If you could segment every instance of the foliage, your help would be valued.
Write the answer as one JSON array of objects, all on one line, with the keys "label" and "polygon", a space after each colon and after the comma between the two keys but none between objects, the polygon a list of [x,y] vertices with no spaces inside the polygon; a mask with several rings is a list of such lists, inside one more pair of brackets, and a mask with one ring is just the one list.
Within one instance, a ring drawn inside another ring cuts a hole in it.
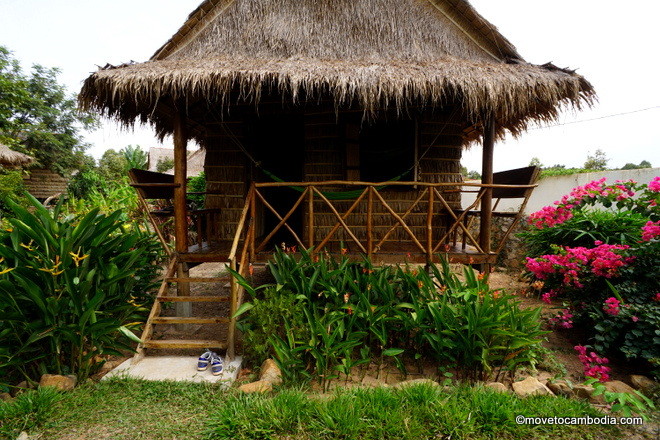
[{"label": "foliage", "polygon": [[123,221],[144,221],[144,214],[140,210],[136,191],[129,185],[128,178],[124,177],[116,181],[108,182],[100,178],[91,171],[90,174],[91,189],[88,189],[86,193],[82,192],[80,197],[76,197],[75,192],[79,186],[69,187],[71,196],[65,203],[64,209],[71,214],[85,214],[96,208],[102,213],[109,213],[119,209],[121,210],[120,219]]},{"label": "foliage", "polygon": [[5,214],[8,210],[6,202],[9,200],[18,203],[24,203],[25,201],[24,194],[25,188],[21,170],[0,170],[0,217]]},{"label": "foliage", "polygon": [[156,171],[162,173],[171,169],[174,168],[174,160],[170,158],[161,158],[156,165]]},{"label": "foliage", "polygon": [[610,160],[606,158],[606,154],[601,149],[597,149],[593,155],[588,155],[586,160],[583,166],[585,169],[596,170],[601,171],[607,169],[607,162]]},{"label": "foliage", "polygon": [[500,393],[479,387],[460,387],[443,390],[434,385],[418,384],[399,390],[385,388],[342,390],[327,398],[319,399],[296,390],[285,390],[271,396],[254,394],[229,394],[210,415],[205,435],[211,439],[223,440],[296,438],[301,439],[350,439],[379,440],[383,439],[410,440],[440,438],[489,439],[495,438],[518,439],[543,438],[563,439],[582,438],[615,438],[622,436],[616,427],[606,426],[534,424],[516,424],[516,416],[535,417],[603,417],[600,412],[585,402],[550,396],[535,396],[522,400],[508,393]]},{"label": "foliage", "polygon": [[646,160],[642,160],[639,164],[627,163],[620,169],[624,170],[639,169],[652,168],[652,164],[648,161]]},{"label": "foliage", "polygon": [[132,168],[141,169],[146,169],[148,161],[148,153],[142,150],[140,146],[129,145],[120,151],[124,156],[126,160],[127,170]]},{"label": "foliage", "polygon": [[0,238],[0,315],[4,316],[0,324],[0,377],[6,380],[16,380],[18,374],[33,380],[43,373],[71,373],[83,378],[102,364],[101,355],[119,354],[121,350],[130,350],[129,339],[136,339],[129,329],[134,328],[143,320],[150,297],[149,292],[155,285],[153,281],[160,268],[155,265],[159,249],[150,235],[125,226],[120,220],[120,211],[106,215],[100,214],[97,207],[84,216],[62,216],[60,203],[51,213],[29,195],[32,206],[29,210],[10,202],[14,217],[8,220],[11,226]]},{"label": "foliage", "polygon": [[18,62],[6,48],[0,46],[0,141],[19,151],[26,153],[36,158],[37,165],[63,174],[74,169],[82,169],[88,167],[90,163],[84,152],[87,147],[79,133],[81,128],[88,129],[94,128],[97,123],[96,119],[91,113],[81,112],[77,109],[75,96],[68,96],[64,86],[57,82],[58,69],[51,69],[35,64],[29,76],[23,72]]},{"label": "foliage", "polygon": [[[203,172],[198,175],[199,176],[194,176],[188,179],[187,191],[193,193],[202,193],[206,192],[206,180],[205,173]],[[193,202],[195,208],[200,209],[204,207],[205,199],[205,194],[188,194],[188,199]]]},{"label": "foliage", "polygon": [[[252,297],[252,301],[243,305],[238,314],[248,313],[240,323],[253,340],[268,341],[271,347],[267,353],[263,348],[252,356],[274,355],[290,382],[315,375],[324,386],[333,377],[350,374],[352,367],[370,362],[373,357],[380,363],[389,356],[403,369],[402,355],[417,361],[424,356],[440,361],[443,365],[458,366],[467,378],[476,379],[502,373],[513,373],[520,364],[528,363],[542,333],[538,319],[539,310],[520,309],[512,297],[489,289],[486,275],[477,275],[470,269],[465,270],[463,282],[453,273],[445,261],[440,267],[431,265],[431,273],[408,267],[375,267],[367,260],[353,263],[346,258],[339,260],[302,250],[299,258],[278,249],[268,266],[277,284],[254,288],[237,274],[233,274]],[[281,313],[281,317],[266,319],[266,329],[260,328],[267,312]],[[286,306],[292,313],[282,312]]]},{"label": "foliage", "polygon": [[641,239],[641,229],[648,219],[644,214],[627,211],[594,209],[589,210],[577,209],[572,211],[572,217],[560,223],[555,224],[551,227],[530,227],[519,235],[524,239],[527,256],[534,257],[555,252],[558,246],[581,247],[590,247],[597,241],[609,244],[633,245]]},{"label": "foliage", "polygon": [[[530,216],[531,229],[524,237],[534,258],[527,257],[527,269],[543,290],[543,299],[549,302],[554,298],[567,302],[573,322],[584,327],[593,339],[593,346],[600,353],[647,361],[656,374],[660,373],[660,207],[660,177],[656,177],[647,185],[626,181],[609,185],[602,179],[577,188],[557,202]],[[610,212],[593,210],[596,205],[608,208]]]},{"label": "foliage", "polygon": [[644,420],[648,420],[648,414],[652,413],[655,409],[655,405],[652,401],[637,390],[633,394],[622,392],[615,392],[607,391],[606,387],[596,378],[591,378],[584,383],[594,387],[593,395],[596,396],[602,395],[607,403],[611,406],[610,411],[614,413],[621,412],[624,417],[632,417],[633,413],[641,415]]},{"label": "foliage", "polygon": [[0,439],[5,439],[12,440],[17,438],[22,431],[29,431],[39,427],[45,423],[52,415],[54,411],[54,406],[63,396],[52,387],[46,387],[21,393],[12,401],[0,401]]},{"label": "foliage", "polygon": [[128,162],[125,155],[120,151],[118,152],[113,149],[108,149],[103,154],[99,161],[98,168],[98,172],[102,179],[109,182],[124,178],[129,168]]}]

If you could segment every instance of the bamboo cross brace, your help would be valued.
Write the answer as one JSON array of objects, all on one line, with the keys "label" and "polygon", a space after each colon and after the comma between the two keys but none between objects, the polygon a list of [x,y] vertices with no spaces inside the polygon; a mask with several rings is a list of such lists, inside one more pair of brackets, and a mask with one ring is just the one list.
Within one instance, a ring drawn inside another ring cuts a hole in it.
[{"label": "bamboo cross brace", "polygon": [[[348,217],[362,200],[369,189],[370,188],[366,188],[354,202],[348,210],[344,215],[340,217],[338,222],[334,225],[330,231],[317,247],[311,252],[315,252],[321,250],[328,242],[339,228],[339,227],[343,225],[350,235],[351,231],[347,230],[348,226],[342,221],[347,219]],[[358,241],[358,244],[366,254],[366,249],[365,251]],[[330,201],[326,199],[326,203],[330,204]],[[335,208],[331,205],[329,205],[331,209]],[[336,210],[335,214],[339,215]],[[354,240],[358,240],[355,237]]]},{"label": "bamboo cross brace", "polygon": [[[256,249],[256,253],[257,252],[261,251],[281,227],[285,225],[287,221],[295,211],[300,205],[309,191],[309,188],[306,188],[291,208],[284,217],[280,217],[279,214],[275,213],[280,219],[280,221],[276,226],[266,237]],[[263,197],[258,190],[256,192],[261,199],[264,200]]]},{"label": "bamboo cross brace", "polygon": [[[274,213],[277,218],[282,221],[283,219],[281,215],[267,202],[261,193],[257,190],[255,190],[255,194],[261,201],[270,211]],[[292,228],[291,228],[285,220],[283,224],[293,236],[296,241],[301,248],[304,248],[304,245],[298,236]],[[266,244],[265,239],[257,248],[254,252],[259,253]],[[298,204],[299,204],[302,199],[298,199]]]},{"label": "bamboo cross brace", "polygon": [[375,191],[375,194],[389,213],[400,223],[402,228],[409,234],[415,244],[422,252],[422,253],[426,254],[426,250],[422,244],[418,241],[414,234],[410,229],[403,219],[392,209],[377,191]]},{"label": "bamboo cross brace", "polygon": [[463,220],[467,214],[481,199],[483,192],[478,195],[476,199],[461,215],[457,217],[453,210],[442,196],[438,190],[434,188],[436,195],[447,211],[454,219],[454,223],[439,241],[433,251],[436,252],[443,242],[451,233],[456,227],[460,227],[475,246],[478,251],[483,253],[482,249],[463,223]]},{"label": "bamboo cross brace", "polygon": [[[350,237],[356,243],[363,253],[368,253],[364,247],[350,229],[336,209],[326,197],[315,187],[311,187],[328,206],[338,219],[341,226],[345,229],[347,233]],[[353,205],[356,206],[358,201],[362,200],[368,189],[366,189],[363,192]],[[330,239],[330,233],[324,241],[323,246]],[[344,215],[348,216],[350,214],[350,210]],[[321,246],[319,244],[319,249]],[[335,227],[339,227],[335,225]]]},{"label": "bamboo cross brace", "polygon": [[[403,215],[400,219],[405,219],[412,211],[417,204],[418,204],[429,189],[430,188],[425,188],[420,194],[418,198],[412,203],[408,209]],[[390,234],[397,228],[401,225],[399,223],[395,223],[386,233],[380,241],[376,244],[375,248],[377,252],[385,241],[389,238]],[[374,188],[374,192],[378,192]]]},{"label": "bamboo cross brace", "polygon": [[137,194],[139,203],[146,214],[154,230],[157,235],[159,240],[163,246],[164,249],[168,257],[172,258],[172,252],[167,243],[159,226],[150,212],[150,209],[146,201],[142,196],[139,190],[135,189]]}]

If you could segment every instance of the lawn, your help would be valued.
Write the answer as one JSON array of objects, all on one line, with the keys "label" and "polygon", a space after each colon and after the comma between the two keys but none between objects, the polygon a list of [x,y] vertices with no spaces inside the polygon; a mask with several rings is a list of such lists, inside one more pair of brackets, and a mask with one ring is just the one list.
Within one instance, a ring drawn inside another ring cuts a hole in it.
[{"label": "lawn", "polygon": [[112,379],[95,383],[91,381],[66,394],[58,394],[45,390],[27,393],[12,403],[0,403],[0,438],[13,440],[24,429],[34,438],[53,440],[149,439],[398,439],[574,439],[620,439],[624,434],[616,427],[593,426],[517,425],[515,415],[546,417],[554,416],[577,417],[588,415],[596,417],[602,414],[585,402],[549,396],[538,396],[522,400],[510,393],[499,393],[479,387],[454,386],[446,388],[426,385],[419,385],[397,390],[390,388],[365,388],[337,391],[331,394],[312,394],[296,388],[285,388],[268,395],[246,395],[233,390],[221,391],[217,386],[206,384],[143,381],[130,379]]}]

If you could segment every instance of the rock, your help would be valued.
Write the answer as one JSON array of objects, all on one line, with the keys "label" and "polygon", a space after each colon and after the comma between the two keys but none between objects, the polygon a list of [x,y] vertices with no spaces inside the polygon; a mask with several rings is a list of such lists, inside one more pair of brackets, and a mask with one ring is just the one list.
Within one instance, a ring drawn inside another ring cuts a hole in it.
[{"label": "rock", "polygon": [[274,385],[282,384],[282,374],[280,369],[276,363],[273,359],[266,359],[261,367],[260,373],[259,380],[268,382]]},{"label": "rock", "polygon": [[403,389],[408,387],[422,384],[429,385],[435,387],[440,387],[439,383],[431,379],[425,378],[415,379],[403,381],[396,384],[391,387],[397,389]]},{"label": "rock", "polygon": [[634,390],[632,387],[621,381],[615,380],[616,381],[611,381],[604,383],[605,388],[610,392],[635,394]]},{"label": "rock", "polygon": [[28,381],[23,381],[19,383],[18,383],[14,389],[12,390],[12,394],[14,397],[22,392],[27,390],[30,389],[34,389],[34,385],[31,383],[26,382]]},{"label": "rock", "polygon": [[576,385],[573,389],[573,391],[577,397],[587,400],[593,404],[599,404],[603,405],[607,403],[606,402],[603,395],[594,396],[593,393],[595,390],[593,386],[587,385]]},{"label": "rock", "polygon": [[7,401],[12,400],[12,397],[10,393],[4,392],[2,393],[0,393],[0,401]]},{"label": "rock", "polygon": [[507,387],[507,386],[500,382],[489,382],[484,385],[484,387],[489,388],[495,391],[506,393],[509,391]]},{"label": "rock", "polygon": [[29,440],[29,437],[27,433],[28,432],[22,431],[16,439],[17,440]]},{"label": "rock", "polygon": [[651,394],[656,388],[660,387],[660,385],[651,379],[645,376],[641,375],[630,375],[630,382],[634,388],[640,391],[645,394]]},{"label": "rock", "polygon": [[241,385],[238,390],[245,393],[263,393],[267,392],[272,391],[272,383],[262,380],[258,381]]},{"label": "rock", "polygon": [[72,375],[63,376],[61,375],[44,374],[41,378],[39,385],[41,387],[45,387],[50,386],[62,391],[67,391],[72,390],[75,386],[77,381],[76,376]]},{"label": "rock", "polygon": [[523,380],[524,381],[514,382],[512,385],[514,392],[520,397],[525,397],[533,395],[555,395],[544,384],[534,377],[530,376]]},{"label": "rock", "polygon": [[547,381],[546,386],[556,395],[567,397],[571,397],[574,395],[573,390],[565,381],[561,380],[556,382]]},{"label": "rock", "polygon": [[366,375],[362,380],[362,385],[372,387],[388,387],[387,383],[381,380],[368,375]]}]

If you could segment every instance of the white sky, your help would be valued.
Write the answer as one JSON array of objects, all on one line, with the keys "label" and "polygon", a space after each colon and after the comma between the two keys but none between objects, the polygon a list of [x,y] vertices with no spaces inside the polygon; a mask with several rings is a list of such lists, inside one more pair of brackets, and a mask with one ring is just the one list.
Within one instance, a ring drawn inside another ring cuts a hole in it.
[{"label": "white sky", "polygon": [[[609,165],[619,167],[628,162],[650,161],[656,168],[660,165],[660,83],[657,79],[660,63],[656,48],[660,41],[660,29],[656,22],[660,14],[660,2],[633,0],[623,3],[606,0],[561,0],[547,1],[515,0],[472,0],[471,4],[512,42],[527,61],[540,64],[550,61],[559,66],[574,68],[594,84],[600,100],[593,110],[562,114],[559,123],[567,123],[655,107],[651,110],[615,117],[530,131],[518,139],[497,143],[495,154],[495,171],[527,165],[532,157],[538,157],[544,165],[562,164],[581,167],[589,153],[601,148],[610,160]],[[60,79],[72,93],[79,91],[82,81],[100,65],[146,60],[175,32],[201,0],[0,0],[0,44],[11,50],[27,69],[34,63],[62,69]],[[129,144],[138,144],[145,148],[159,145],[149,129],[122,132],[116,123],[108,121],[97,132],[86,134],[86,140],[94,146],[88,151],[97,158],[108,148],[120,149]],[[480,148],[473,148],[464,154],[464,164],[470,169],[480,170]]]}]

